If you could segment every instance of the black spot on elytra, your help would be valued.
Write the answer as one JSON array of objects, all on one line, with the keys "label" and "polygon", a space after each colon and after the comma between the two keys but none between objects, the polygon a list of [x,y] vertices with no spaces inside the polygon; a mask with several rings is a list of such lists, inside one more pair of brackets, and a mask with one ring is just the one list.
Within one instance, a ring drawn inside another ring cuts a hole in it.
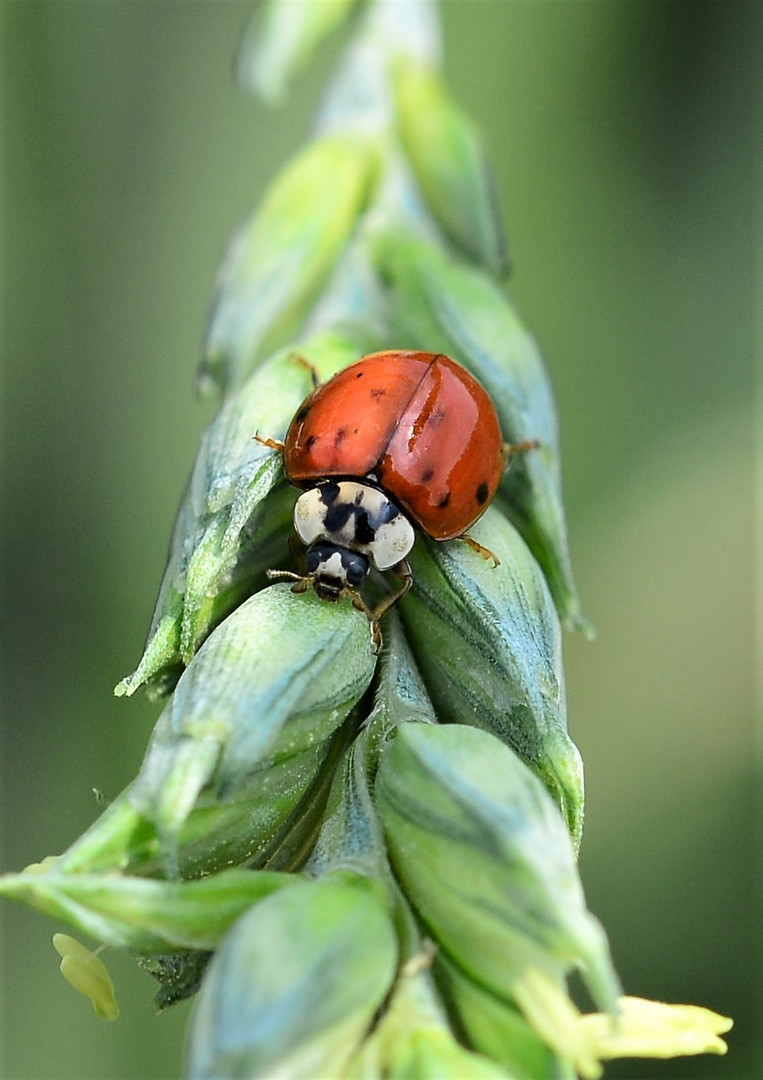
[{"label": "black spot on elytra", "polygon": [[356,373],[356,379],[359,378],[363,377],[364,372],[361,371]]},{"label": "black spot on elytra", "polygon": [[476,488],[476,497],[478,504],[483,505],[487,501],[489,490],[487,483],[483,482]]},{"label": "black spot on elytra", "polygon": [[421,482],[424,484],[428,484],[432,479],[434,475],[434,468],[428,467],[422,472],[421,477]]},{"label": "black spot on elytra", "polygon": [[437,505],[440,508],[444,508],[448,506],[450,499],[450,492],[447,492],[439,501]]},{"label": "black spot on elytra", "polygon": [[302,422],[306,418],[310,411],[310,406],[303,406],[297,413],[295,418],[296,422]]},{"label": "black spot on elytra", "polygon": [[339,448],[347,436],[348,432],[348,427],[342,427],[337,430],[334,439],[334,444],[335,448]]},{"label": "black spot on elytra", "polygon": [[443,409],[434,409],[428,418],[428,422],[433,425],[439,425],[444,419],[446,414]]},{"label": "black spot on elytra", "polygon": [[373,399],[379,399],[386,395],[386,390],[383,388],[375,388],[371,390],[370,395]]},{"label": "black spot on elytra", "polygon": [[304,447],[306,451],[310,451],[317,441],[319,440],[320,436],[313,434],[308,437],[305,442]]}]

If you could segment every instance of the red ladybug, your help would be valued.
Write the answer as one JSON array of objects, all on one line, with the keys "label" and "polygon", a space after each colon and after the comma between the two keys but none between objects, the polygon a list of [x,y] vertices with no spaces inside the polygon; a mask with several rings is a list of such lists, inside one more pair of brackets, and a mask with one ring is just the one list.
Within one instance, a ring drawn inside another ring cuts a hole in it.
[{"label": "red ladybug", "polygon": [[[414,525],[438,542],[462,537],[488,558],[492,555],[465,534],[494,498],[510,451],[531,446],[508,447],[503,442],[496,410],[486,391],[468,371],[444,354],[393,350],[367,355],[318,387],[308,396],[293,418],[283,444],[270,440],[259,440],[283,453],[286,478],[304,490],[294,506],[295,531],[306,548],[306,575],[270,570],[270,576],[294,579],[296,592],[313,586],[320,597],[333,601],[348,593],[372,621],[378,642],[378,618],[403,596],[412,583],[407,557],[415,540]],[[381,571],[391,570],[403,584],[371,611],[357,592],[372,566]]]}]

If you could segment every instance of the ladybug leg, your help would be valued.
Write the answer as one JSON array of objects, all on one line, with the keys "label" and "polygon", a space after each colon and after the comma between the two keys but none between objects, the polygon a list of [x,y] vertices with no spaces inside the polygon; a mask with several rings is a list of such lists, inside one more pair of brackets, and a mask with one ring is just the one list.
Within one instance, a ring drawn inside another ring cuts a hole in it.
[{"label": "ladybug leg", "polygon": [[504,469],[508,468],[510,464],[512,455],[516,453],[521,453],[540,448],[541,444],[539,439],[526,439],[518,443],[502,443],[502,452],[504,463]]},{"label": "ladybug leg", "polygon": [[351,596],[351,601],[354,607],[365,614],[371,624],[372,639],[375,655],[380,655],[383,644],[383,639],[378,621],[375,617],[375,613],[370,609],[361,595],[356,590],[348,590],[347,595]]},{"label": "ladybug leg", "polygon": [[507,457],[514,453],[522,452],[526,452],[531,450],[540,448],[541,444],[540,440],[533,438],[529,438],[517,443],[503,443],[503,454]]},{"label": "ladybug leg", "polygon": [[380,627],[380,620],[405,594],[412,585],[412,574],[407,560],[403,560],[391,570],[403,582],[397,591],[384,598],[374,609],[370,609],[361,595],[356,590],[348,590],[354,607],[364,613],[371,623],[372,638],[376,655],[381,653],[383,639]]},{"label": "ladybug leg", "polygon": [[390,571],[401,580],[402,584],[395,592],[388,595],[378,604],[371,614],[372,620],[377,625],[383,615],[399,602],[411,587],[413,579],[409,563],[404,559]]},{"label": "ladybug leg", "polygon": [[320,379],[316,367],[311,362],[301,355],[297,353],[293,353],[293,360],[308,370],[311,376],[314,390],[320,385]]},{"label": "ladybug leg", "polygon": [[496,555],[489,549],[482,545],[469,535],[466,534],[458,538],[465,542],[473,550],[487,561],[492,560],[495,568],[500,565],[500,561]]},{"label": "ladybug leg", "polygon": [[284,450],[284,442],[270,438],[263,438],[257,433],[252,437],[261,444],[269,448],[282,453]]}]

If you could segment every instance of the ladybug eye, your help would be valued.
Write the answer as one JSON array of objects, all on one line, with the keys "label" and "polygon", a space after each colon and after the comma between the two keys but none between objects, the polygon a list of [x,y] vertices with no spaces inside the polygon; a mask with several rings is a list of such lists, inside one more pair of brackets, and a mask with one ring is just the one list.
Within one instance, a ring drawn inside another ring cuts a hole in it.
[{"label": "ladybug eye", "polygon": [[363,582],[368,572],[368,561],[362,554],[350,551],[346,551],[343,555],[343,565],[345,569],[348,584],[354,587],[359,587]]},{"label": "ladybug eye", "polygon": [[314,546],[307,551],[305,559],[307,572],[310,574],[315,574],[322,560],[321,552]]}]

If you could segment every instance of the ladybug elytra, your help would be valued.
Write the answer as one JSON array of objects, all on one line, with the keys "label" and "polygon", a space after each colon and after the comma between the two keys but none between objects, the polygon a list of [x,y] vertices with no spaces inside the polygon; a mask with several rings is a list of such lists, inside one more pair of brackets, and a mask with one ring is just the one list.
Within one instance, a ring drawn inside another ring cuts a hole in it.
[{"label": "ladybug elytra", "polygon": [[[257,437],[264,444],[282,451],[286,479],[303,490],[294,507],[294,526],[298,538],[306,548],[304,576],[287,571],[269,571],[269,576],[294,579],[296,592],[313,586],[320,597],[333,601],[347,594],[372,622],[375,642],[380,643],[378,621],[409,589],[412,579],[407,557],[414,543],[416,527],[438,542],[462,537],[486,558],[496,558],[466,534],[494,498],[510,451],[538,445],[532,440],[511,448],[503,442],[497,412],[487,392],[471,374],[445,354],[392,350],[366,355],[314,389],[294,415],[283,443]],[[393,572],[401,581],[400,587],[370,611],[358,592],[371,568]]]}]

